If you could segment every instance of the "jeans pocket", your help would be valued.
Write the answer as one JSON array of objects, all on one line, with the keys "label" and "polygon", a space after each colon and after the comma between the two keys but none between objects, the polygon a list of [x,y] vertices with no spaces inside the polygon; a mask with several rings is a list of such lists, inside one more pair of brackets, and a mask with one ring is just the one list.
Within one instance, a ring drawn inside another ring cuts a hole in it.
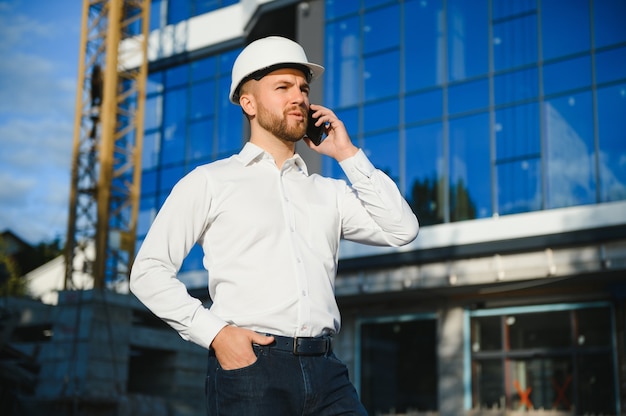
[{"label": "jeans pocket", "polygon": [[254,349],[258,359],[250,365],[239,369],[228,370],[218,369],[215,375],[215,402],[220,414],[250,414],[250,406],[254,406],[255,403],[259,403],[265,394],[265,389],[263,383],[269,376],[265,363],[265,356]]}]

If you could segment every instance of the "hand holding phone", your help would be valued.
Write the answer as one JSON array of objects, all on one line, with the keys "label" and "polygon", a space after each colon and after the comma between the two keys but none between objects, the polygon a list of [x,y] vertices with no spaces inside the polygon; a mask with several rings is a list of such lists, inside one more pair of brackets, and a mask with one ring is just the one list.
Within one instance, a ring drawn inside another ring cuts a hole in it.
[{"label": "hand holding phone", "polygon": [[308,116],[308,123],[307,128],[306,135],[311,141],[314,145],[318,146],[322,141],[325,130],[325,125],[323,122],[320,126],[316,126],[315,123],[318,120],[312,116],[314,110],[309,109]]}]

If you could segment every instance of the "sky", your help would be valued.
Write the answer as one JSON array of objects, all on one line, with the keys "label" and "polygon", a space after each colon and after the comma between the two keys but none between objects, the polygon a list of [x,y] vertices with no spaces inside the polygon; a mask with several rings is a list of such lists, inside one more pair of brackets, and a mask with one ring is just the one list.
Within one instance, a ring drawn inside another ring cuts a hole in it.
[{"label": "sky", "polygon": [[50,242],[57,238],[65,241],[68,213],[73,134],[82,6],[82,0],[0,0],[0,232],[9,230],[30,244]]}]

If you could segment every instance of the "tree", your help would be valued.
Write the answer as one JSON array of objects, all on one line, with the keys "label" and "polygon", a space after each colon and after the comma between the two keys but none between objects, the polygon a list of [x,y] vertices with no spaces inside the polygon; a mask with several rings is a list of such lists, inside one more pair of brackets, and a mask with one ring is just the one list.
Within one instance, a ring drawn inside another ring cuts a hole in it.
[{"label": "tree", "polygon": [[24,296],[26,293],[26,281],[21,276],[20,269],[17,263],[13,257],[7,253],[6,243],[0,234],[0,295],[5,296]]}]

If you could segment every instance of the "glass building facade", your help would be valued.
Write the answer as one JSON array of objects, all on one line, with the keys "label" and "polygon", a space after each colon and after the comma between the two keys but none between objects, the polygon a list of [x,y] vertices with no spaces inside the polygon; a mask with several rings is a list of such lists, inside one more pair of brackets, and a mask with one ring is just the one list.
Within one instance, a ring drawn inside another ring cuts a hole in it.
[{"label": "glass building facade", "polygon": [[[315,22],[325,73],[318,85],[322,104],[333,109],[346,125],[355,143],[362,147],[374,164],[394,179],[419,218],[425,235],[440,238],[444,226],[587,206],[594,219],[594,208],[626,201],[626,2],[621,0],[316,0],[310,6],[322,11]],[[626,350],[615,334],[624,333],[624,287],[611,280],[613,295],[587,297],[562,286],[543,299],[530,290],[512,302],[506,292],[494,301],[495,307],[483,309],[481,301],[468,306],[447,292],[437,293],[442,303],[407,297],[391,306],[384,295],[347,301],[343,330],[351,340],[344,349],[355,383],[369,412],[378,415],[433,411],[448,415],[443,409],[456,405],[473,415],[496,415],[479,409],[525,410],[550,409],[571,414],[619,414],[626,406],[620,386],[619,360]],[[281,33],[302,41],[302,33],[258,19],[260,29],[250,28],[234,41],[222,42],[151,61],[147,97],[138,244],[142,241],[155,215],[176,181],[196,166],[238,153],[248,134],[240,108],[228,102],[231,66],[240,49],[255,37]],[[302,2],[153,0],[151,22],[153,30],[189,21],[227,8],[244,7],[275,13],[266,3],[304,13]],[[458,244],[454,250],[414,256],[416,264],[438,261],[442,268],[456,259],[484,256],[497,268],[500,240],[483,249],[474,244]],[[566,247],[583,242],[594,249],[594,236],[570,238],[565,220],[564,228],[537,242],[529,237],[509,251],[548,252],[551,241]],[[363,255],[344,268],[361,274],[389,266],[385,279],[408,261],[403,258]],[[180,270],[183,279],[206,285],[201,249],[195,247]],[[450,303],[462,308],[459,327],[449,339],[441,305]],[[337,163],[323,157],[316,169],[326,176],[345,178]],[[624,239],[621,229],[601,225],[596,228],[609,231],[611,241]],[[593,273],[581,266],[568,273],[594,278]],[[448,340],[458,337],[454,354],[447,355]],[[446,272],[446,284],[456,284],[457,275]],[[477,289],[463,298],[479,299],[483,292]]]},{"label": "glass building facade", "polygon": [[[623,164],[626,144],[621,114],[626,114],[626,30],[620,22],[626,14],[625,2],[576,0],[565,3],[559,0],[525,1],[495,0],[328,1],[326,11],[326,56],[325,103],[336,111],[375,163],[395,178],[424,225],[626,199],[626,171]],[[338,168],[329,162],[326,172],[339,174]]]}]

